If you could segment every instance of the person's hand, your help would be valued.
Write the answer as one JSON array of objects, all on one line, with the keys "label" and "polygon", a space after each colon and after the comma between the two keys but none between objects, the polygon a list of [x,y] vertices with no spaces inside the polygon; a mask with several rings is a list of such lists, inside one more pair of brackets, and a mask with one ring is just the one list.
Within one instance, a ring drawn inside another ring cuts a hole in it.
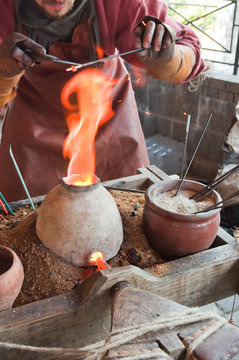
[{"label": "person's hand", "polygon": [[40,45],[22,34],[16,32],[11,34],[6,38],[3,41],[0,45],[0,74],[7,77],[12,77],[20,73],[24,70],[29,68],[35,65],[35,62],[31,58],[29,54],[32,53],[41,55],[46,53],[45,48]]},{"label": "person's hand", "polygon": [[176,34],[174,30],[170,27],[159,20],[151,17],[145,17],[139,25],[135,28],[134,33],[134,45],[136,49],[144,48],[145,49],[137,53],[138,58],[147,65],[153,65],[154,62],[158,62],[161,57],[163,61],[170,61],[173,57],[175,49],[175,38]]}]

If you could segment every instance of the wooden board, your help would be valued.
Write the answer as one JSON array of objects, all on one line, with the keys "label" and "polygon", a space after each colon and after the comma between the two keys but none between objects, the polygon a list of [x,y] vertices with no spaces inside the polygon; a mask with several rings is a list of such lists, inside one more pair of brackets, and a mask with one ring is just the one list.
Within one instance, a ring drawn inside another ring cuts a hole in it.
[{"label": "wooden board", "polygon": [[[232,295],[236,293],[238,286],[239,260],[238,246],[233,237],[220,228],[213,248],[193,255],[162,264],[157,266],[157,270],[160,276],[155,276],[147,270],[142,270],[133,266],[120,267],[95,273],[87,279],[76,289],[66,294],[29,304],[1,313],[0,322],[0,341],[12,342],[34,346],[65,347],[78,347],[87,345],[104,339],[110,328],[111,308],[110,288],[120,281],[126,281],[140,289],[162,296],[186,306],[201,306]],[[151,166],[147,169],[139,169],[139,174],[132,177],[120,179],[105,183],[105,185],[129,188],[139,188],[144,189],[155,182],[164,180],[169,177],[160,170]],[[0,358],[12,360],[17,358],[26,360],[35,359],[61,359],[61,357],[39,353],[33,353],[24,351],[8,350],[0,348]]]}]

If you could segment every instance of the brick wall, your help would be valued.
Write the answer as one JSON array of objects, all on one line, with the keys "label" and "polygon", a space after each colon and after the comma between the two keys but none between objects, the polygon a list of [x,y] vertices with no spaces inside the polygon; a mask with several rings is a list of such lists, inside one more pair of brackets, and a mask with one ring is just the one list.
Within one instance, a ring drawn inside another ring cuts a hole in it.
[{"label": "brick wall", "polygon": [[[239,81],[238,77],[230,75],[231,79],[218,79],[212,76],[205,79],[202,86],[199,87],[197,91],[191,93],[188,89],[189,84],[171,84],[151,78],[147,79],[146,84],[142,87],[137,86],[136,78],[132,75],[134,90],[143,129],[146,139],[158,133],[169,138],[183,142],[185,138],[186,114],[191,114],[191,121],[188,145],[188,162],[190,160],[210,113],[214,114],[191,166],[190,171],[190,175],[206,179],[213,179],[226,157],[226,152],[223,150],[225,137],[235,120],[235,109],[236,105],[239,100]],[[144,76],[143,71],[140,75]]]}]

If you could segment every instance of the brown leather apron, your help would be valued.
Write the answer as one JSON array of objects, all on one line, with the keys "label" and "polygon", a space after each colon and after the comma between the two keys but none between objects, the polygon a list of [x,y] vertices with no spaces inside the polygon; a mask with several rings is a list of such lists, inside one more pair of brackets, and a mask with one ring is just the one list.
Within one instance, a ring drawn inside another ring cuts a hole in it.
[{"label": "brown leather apron", "polygon": [[[9,147],[11,143],[13,152],[30,194],[32,197],[46,194],[61,181],[62,177],[66,176],[68,161],[64,159],[62,153],[63,143],[68,131],[64,114],[64,109],[60,100],[61,90],[66,83],[75,73],[65,71],[65,66],[57,64],[42,64],[26,71],[19,84],[16,98],[10,103],[4,123],[2,141],[0,148],[0,190],[9,202],[27,198],[9,154]],[[148,166],[148,156],[133,93],[126,68],[120,58],[105,62],[101,70],[119,80],[113,91],[113,107],[115,114],[113,118],[98,131],[95,146],[96,152],[96,175],[103,181],[135,174],[138,167]],[[89,57],[90,35],[90,26],[88,22],[80,25],[75,29],[71,45],[67,43],[57,42],[51,45],[49,53],[63,59],[82,63],[88,61]]]}]

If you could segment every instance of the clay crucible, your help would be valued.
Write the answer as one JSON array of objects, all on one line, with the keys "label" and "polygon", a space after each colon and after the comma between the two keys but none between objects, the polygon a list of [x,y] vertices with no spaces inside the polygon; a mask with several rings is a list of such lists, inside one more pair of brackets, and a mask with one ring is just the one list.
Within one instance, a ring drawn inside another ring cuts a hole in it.
[{"label": "clay crucible", "polygon": [[106,261],[115,256],[118,252],[123,241],[123,229],[122,220],[114,199],[108,191],[101,185],[99,180],[95,184],[87,186],[82,186],[68,185],[63,178],[63,182],[51,190],[47,195],[39,209],[36,224],[36,231],[39,238],[45,246],[59,256],[72,263],[79,266],[89,266],[89,255],[93,249],[103,252]]}]

